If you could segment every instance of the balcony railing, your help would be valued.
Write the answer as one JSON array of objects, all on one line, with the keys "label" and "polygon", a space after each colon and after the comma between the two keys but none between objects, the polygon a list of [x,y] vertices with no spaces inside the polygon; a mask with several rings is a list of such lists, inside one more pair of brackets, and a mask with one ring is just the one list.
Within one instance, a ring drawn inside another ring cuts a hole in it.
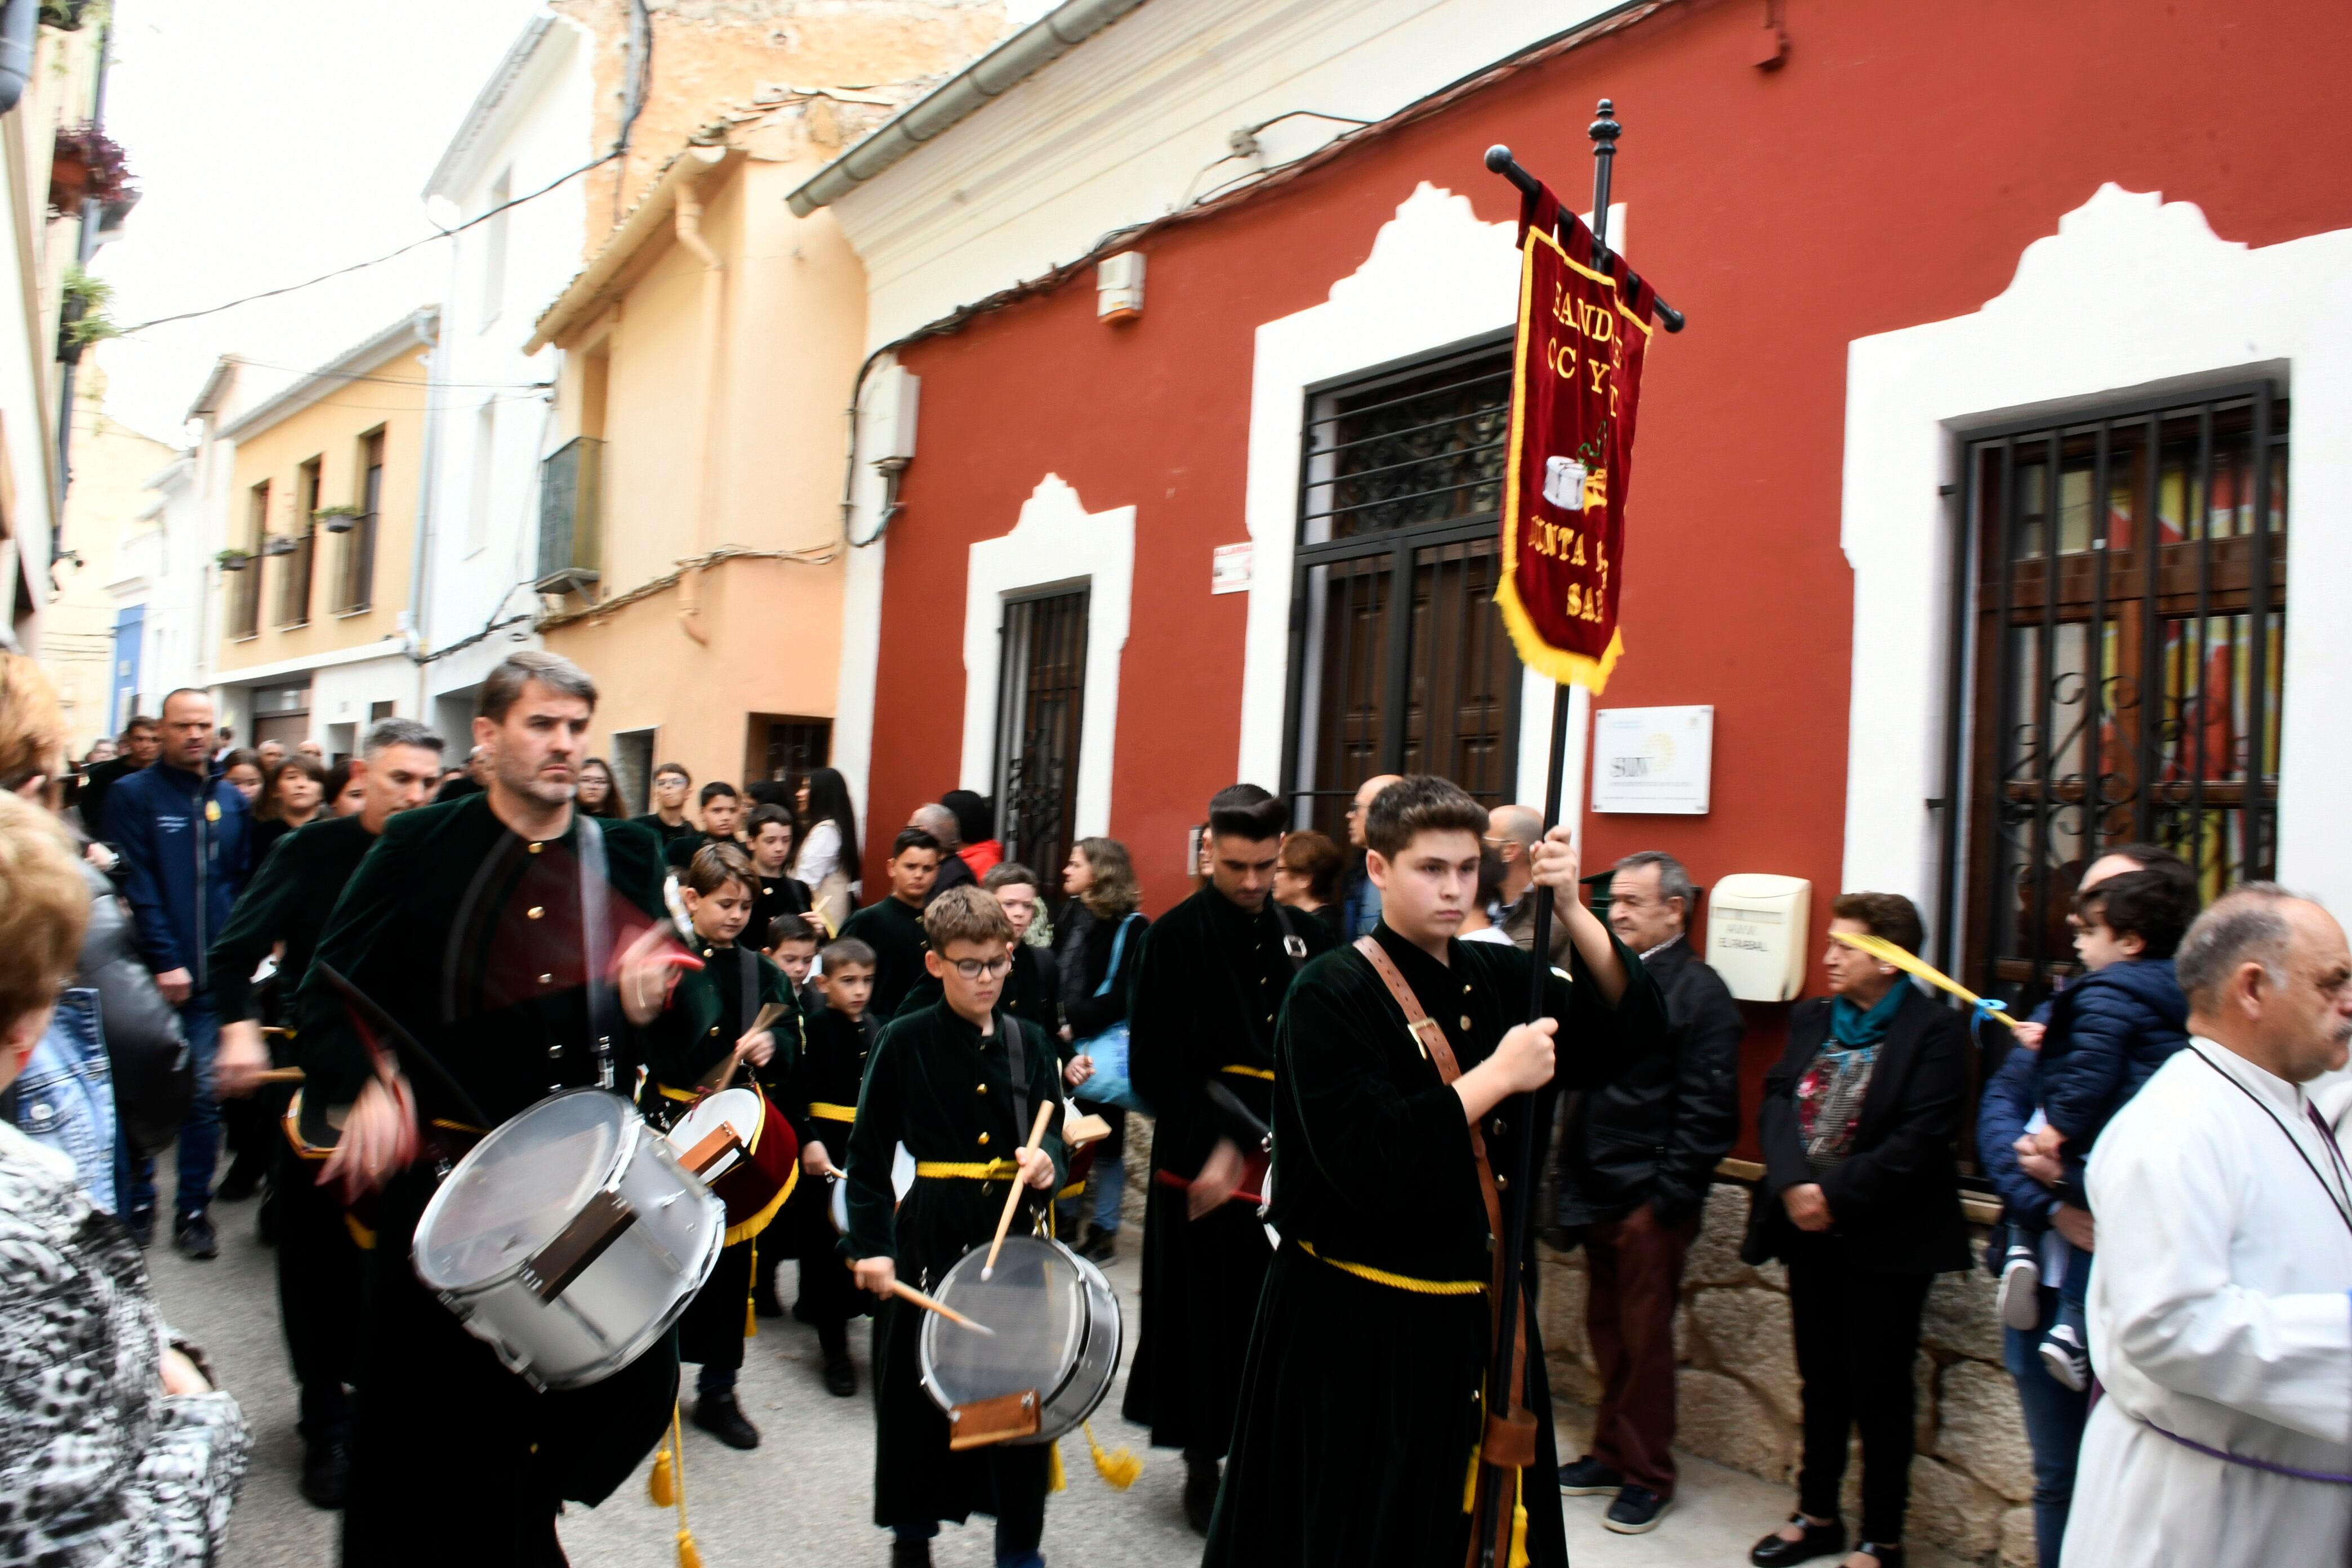
[{"label": "balcony railing", "polygon": [[600,562],[603,440],[583,437],[574,438],[542,461],[537,587],[543,593],[578,593],[589,597],[589,586],[600,580]]}]

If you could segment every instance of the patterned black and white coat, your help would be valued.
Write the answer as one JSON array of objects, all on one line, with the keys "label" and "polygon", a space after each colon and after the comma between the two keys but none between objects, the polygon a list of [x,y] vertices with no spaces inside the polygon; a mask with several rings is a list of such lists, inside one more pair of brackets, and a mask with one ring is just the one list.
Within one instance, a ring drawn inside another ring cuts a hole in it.
[{"label": "patterned black and white coat", "polygon": [[169,1334],[159,1320],[141,1252],[122,1225],[94,1208],[66,1158],[0,1123],[0,1563],[60,1568],[203,1564],[215,1563],[251,1443],[236,1401],[226,1392],[167,1396],[160,1363]]}]

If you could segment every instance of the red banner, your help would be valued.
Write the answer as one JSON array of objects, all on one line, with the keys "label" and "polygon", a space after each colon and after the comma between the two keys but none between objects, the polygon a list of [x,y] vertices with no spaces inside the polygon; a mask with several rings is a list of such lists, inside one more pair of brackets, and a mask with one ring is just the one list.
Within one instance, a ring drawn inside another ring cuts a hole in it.
[{"label": "red banner", "polygon": [[[1523,216],[1521,290],[1502,515],[1502,576],[1496,597],[1522,662],[1556,681],[1601,690],[1622,648],[1618,625],[1623,571],[1623,528],[1641,378],[1655,295],[1645,282],[1633,291],[1577,258],[1592,255],[1591,232],[1546,190]],[[1559,237],[1549,222],[1527,220],[1557,209]]]}]

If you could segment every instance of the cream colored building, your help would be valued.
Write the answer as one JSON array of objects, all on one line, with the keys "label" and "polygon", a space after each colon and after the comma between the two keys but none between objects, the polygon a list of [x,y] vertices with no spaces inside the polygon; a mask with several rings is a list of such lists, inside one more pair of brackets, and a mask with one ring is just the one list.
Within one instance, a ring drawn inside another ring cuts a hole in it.
[{"label": "cream colored building", "polygon": [[633,809],[653,764],[679,761],[700,781],[776,777],[826,760],[837,680],[843,552],[839,506],[842,407],[862,354],[865,278],[829,216],[793,218],[783,197],[844,145],[846,110],[830,97],[800,96],[741,115],[669,161],[601,250],[539,321],[530,348],[551,342],[564,351],[556,402],[560,443],[543,464],[540,585],[551,610],[540,622],[546,646],[588,668],[602,686],[595,748],[611,758]]},{"label": "cream colored building", "polygon": [[217,641],[212,678],[224,721],[234,726],[239,742],[317,740],[331,760],[352,752],[369,721],[394,714],[414,717],[418,689],[407,624],[428,402],[429,358],[439,325],[438,308],[426,306],[391,324],[341,355],[221,424],[215,438],[232,445],[222,548],[212,569],[210,623]]}]

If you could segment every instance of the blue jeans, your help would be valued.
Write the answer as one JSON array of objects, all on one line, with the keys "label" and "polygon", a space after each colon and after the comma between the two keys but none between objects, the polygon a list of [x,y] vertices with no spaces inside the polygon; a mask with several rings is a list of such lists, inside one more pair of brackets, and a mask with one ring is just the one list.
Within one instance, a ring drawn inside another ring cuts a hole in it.
[{"label": "blue jeans", "polygon": [[[220,1138],[220,1113],[214,1088],[218,1022],[208,999],[192,1000],[178,1010],[194,1066],[195,1095],[177,1141],[177,1181],[173,1208],[175,1223],[208,1208]],[[140,1156],[133,1172],[130,1213],[152,1212],[157,1204],[152,1157]]]},{"label": "blue jeans", "polygon": [[1096,1230],[1107,1234],[1116,1232],[1119,1226],[1125,1172],[1123,1158],[1097,1159],[1094,1168],[1095,1192],[1094,1226]]},{"label": "blue jeans", "polygon": [[2046,1288],[2041,1289],[2041,1322],[2032,1330],[2004,1329],[2004,1362],[2015,1383],[2033,1456],[2034,1483],[2032,1503],[2038,1555],[2042,1568],[2057,1568],[2071,1505],[2078,1455],[2089,1407],[2089,1394],[2068,1390],[2047,1373],[2038,1352],[2039,1339],[2056,1316],[2058,1291]]}]

